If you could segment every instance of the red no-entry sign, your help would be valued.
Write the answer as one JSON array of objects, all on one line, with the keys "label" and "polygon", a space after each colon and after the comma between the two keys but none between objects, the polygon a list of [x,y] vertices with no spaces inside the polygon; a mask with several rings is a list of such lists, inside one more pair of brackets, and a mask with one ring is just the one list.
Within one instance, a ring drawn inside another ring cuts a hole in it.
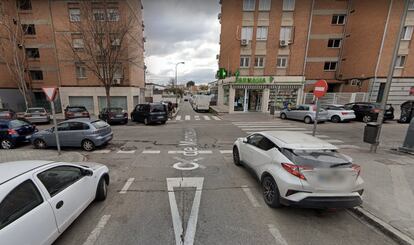
[{"label": "red no-entry sign", "polygon": [[319,80],[315,83],[314,87],[314,91],[313,92],[314,96],[318,98],[323,97],[326,93],[328,89],[328,85],[326,81],[324,80]]}]

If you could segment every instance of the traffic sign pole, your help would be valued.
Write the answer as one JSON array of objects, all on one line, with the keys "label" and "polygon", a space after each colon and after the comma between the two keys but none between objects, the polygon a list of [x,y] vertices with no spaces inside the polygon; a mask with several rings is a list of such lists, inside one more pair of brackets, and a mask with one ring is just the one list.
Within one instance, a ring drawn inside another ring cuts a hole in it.
[{"label": "traffic sign pole", "polygon": [[316,112],[314,122],[312,136],[315,136],[317,128],[317,125],[319,113],[320,107],[319,99],[320,98],[316,97]]},{"label": "traffic sign pole", "polygon": [[61,153],[60,143],[59,138],[57,127],[57,124],[55,110],[54,101],[50,101],[51,105],[53,120],[54,128],[54,132],[56,140],[57,149],[58,151],[58,155],[62,154]]},{"label": "traffic sign pole", "polygon": [[315,114],[313,130],[312,135],[315,136],[316,134],[316,132],[318,120],[320,108],[320,105],[319,98],[324,96],[326,93],[328,89],[328,85],[326,81],[324,80],[318,80],[315,84],[313,93],[316,99],[315,103],[316,105],[316,110]]}]

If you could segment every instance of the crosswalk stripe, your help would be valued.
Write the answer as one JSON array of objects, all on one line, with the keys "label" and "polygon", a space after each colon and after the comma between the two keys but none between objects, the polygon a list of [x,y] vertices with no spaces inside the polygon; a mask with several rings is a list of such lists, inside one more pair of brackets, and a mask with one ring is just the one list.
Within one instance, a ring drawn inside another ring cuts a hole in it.
[{"label": "crosswalk stripe", "polygon": [[185,115],[185,120],[190,120],[190,115]]},{"label": "crosswalk stripe", "polygon": [[194,116],[195,120],[200,120],[200,117],[197,115]]},{"label": "crosswalk stripe", "polygon": [[178,121],[182,120],[181,119],[181,115],[177,115],[179,116],[176,116],[175,120]]},{"label": "crosswalk stripe", "polygon": [[204,119],[207,120],[211,120],[209,116],[204,116]]},{"label": "crosswalk stripe", "polygon": [[232,154],[232,150],[220,150],[220,153],[223,154]]},{"label": "crosswalk stripe", "polygon": [[158,150],[145,150],[141,153],[146,154],[158,154],[162,151]]},{"label": "crosswalk stripe", "polygon": [[96,150],[91,153],[95,153],[104,154],[109,153],[112,151],[110,150]]},{"label": "crosswalk stripe", "polygon": [[213,119],[216,120],[222,120],[220,118],[216,116],[212,116]]},{"label": "crosswalk stripe", "polygon": [[120,150],[116,153],[125,154],[131,154],[135,153],[135,150],[126,151]]},{"label": "crosswalk stripe", "polygon": [[[258,131],[245,131],[246,134],[251,134],[259,132],[274,131],[289,131],[287,130],[262,130]],[[312,131],[299,131],[302,133],[308,134],[312,134]]]},{"label": "crosswalk stripe", "polygon": [[256,128],[260,127],[275,128],[280,128],[289,127],[292,125],[245,125],[247,126],[242,125],[244,126],[239,126],[237,127],[244,128]]},{"label": "crosswalk stripe", "polygon": [[304,128],[295,128],[291,127],[277,128],[260,127],[256,128],[246,128],[248,129],[242,128],[243,131],[248,131],[252,130],[259,131],[263,130],[268,131],[288,131],[292,130],[297,131],[304,131],[308,129]]}]

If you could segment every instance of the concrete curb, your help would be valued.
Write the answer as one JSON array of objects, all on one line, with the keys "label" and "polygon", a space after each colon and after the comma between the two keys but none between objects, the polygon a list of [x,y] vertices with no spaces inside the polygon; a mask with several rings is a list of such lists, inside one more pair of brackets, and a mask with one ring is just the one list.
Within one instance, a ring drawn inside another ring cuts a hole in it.
[{"label": "concrete curb", "polygon": [[392,226],[374,215],[366,210],[360,207],[357,207],[352,209],[348,209],[351,213],[355,214],[357,217],[361,218],[366,221],[373,226],[398,243],[402,245],[412,245],[414,244],[414,240],[408,236]]}]

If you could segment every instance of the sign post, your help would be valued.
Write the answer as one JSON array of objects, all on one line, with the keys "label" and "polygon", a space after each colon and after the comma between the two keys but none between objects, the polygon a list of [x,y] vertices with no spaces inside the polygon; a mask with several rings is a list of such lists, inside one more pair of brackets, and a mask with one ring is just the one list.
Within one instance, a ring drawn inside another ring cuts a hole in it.
[{"label": "sign post", "polygon": [[42,89],[44,93],[45,93],[47,98],[51,104],[52,115],[53,119],[54,129],[54,133],[56,138],[56,142],[58,153],[59,156],[61,153],[61,151],[59,137],[57,129],[57,123],[56,119],[54,102],[57,92],[57,88],[55,87],[45,87],[43,88]]},{"label": "sign post", "polygon": [[312,136],[315,136],[317,127],[318,118],[319,114],[320,106],[319,98],[324,96],[326,93],[328,89],[328,85],[326,81],[324,80],[318,80],[315,84],[313,93],[316,98],[315,105],[316,103],[316,111],[313,128]]}]

